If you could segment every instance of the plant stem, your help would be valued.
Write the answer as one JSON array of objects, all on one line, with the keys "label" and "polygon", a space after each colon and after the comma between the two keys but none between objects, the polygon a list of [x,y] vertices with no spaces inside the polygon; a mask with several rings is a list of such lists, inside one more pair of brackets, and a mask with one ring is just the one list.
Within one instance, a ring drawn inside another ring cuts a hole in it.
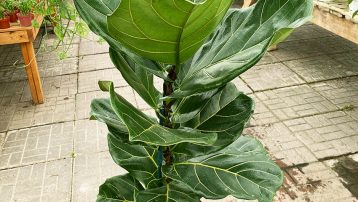
[{"label": "plant stem", "polygon": [[[174,99],[163,100],[163,105],[162,107],[160,121],[160,125],[165,126],[163,127],[173,128],[173,126],[171,120],[171,112],[172,114],[171,108],[175,101]],[[171,165],[172,163],[172,158],[169,147],[166,147],[165,151],[163,151],[163,147],[161,145],[158,149],[158,156],[157,160],[158,166],[158,178],[161,179],[162,177],[161,169],[162,165],[163,157],[166,165]],[[177,79],[177,75],[175,70],[175,66],[172,66],[168,73],[168,77],[172,80],[170,81],[164,81],[163,86],[163,97],[170,96],[174,91],[173,85],[175,80]]]}]

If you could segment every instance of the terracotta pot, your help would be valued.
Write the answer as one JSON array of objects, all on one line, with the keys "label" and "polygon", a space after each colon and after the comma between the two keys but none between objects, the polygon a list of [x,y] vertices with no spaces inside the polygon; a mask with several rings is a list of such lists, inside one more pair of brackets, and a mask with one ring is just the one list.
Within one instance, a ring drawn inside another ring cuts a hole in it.
[{"label": "terracotta pot", "polygon": [[15,11],[9,14],[10,20],[10,22],[17,22],[18,18],[17,16],[17,12]]},{"label": "terracotta pot", "polygon": [[0,29],[5,29],[10,28],[10,17],[8,16],[4,17],[6,18],[0,19]]},{"label": "terracotta pot", "polygon": [[26,27],[31,26],[32,24],[32,14],[30,13],[26,15],[21,15],[23,14],[19,13],[17,15],[20,22],[20,25]]}]

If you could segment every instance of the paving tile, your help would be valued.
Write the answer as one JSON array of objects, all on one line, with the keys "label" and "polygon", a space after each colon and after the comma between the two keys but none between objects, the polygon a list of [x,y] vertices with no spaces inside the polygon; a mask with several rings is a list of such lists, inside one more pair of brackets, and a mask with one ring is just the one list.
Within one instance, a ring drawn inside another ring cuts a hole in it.
[{"label": "paving tile", "polygon": [[352,78],[347,78],[343,79],[328,81],[313,84],[309,85],[315,90],[332,102],[334,104],[340,108],[344,108],[348,107],[352,105],[354,106],[358,106],[358,77],[350,77]]},{"label": "paving tile", "polygon": [[238,90],[246,94],[248,94],[252,93],[252,91],[247,85],[241,78],[238,77],[236,78],[231,82],[234,83]]},{"label": "paving tile", "polygon": [[77,57],[79,52],[79,44],[70,44],[72,45],[59,46],[57,50],[53,50],[53,48],[51,47],[42,47],[38,53],[37,52],[36,58],[38,62],[42,61],[51,60],[59,60],[59,52],[64,51],[66,51],[66,57],[68,58]]},{"label": "paving tile", "polygon": [[[97,91],[90,91],[92,92],[88,92],[77,94],[76,97],[76,120],[87,119],[90,117],[90,105],[93,99],[98,98],[108,98],[109,94],[107,92]],[[134,94],[134,91],[128,86],[124,87],[119,87],[115,88],[116,92],[123,97],[132,104],[137,107],[138,107]]]},{"label": "paving tile", "polygon": [[[77,63],[77,58],[66,58],[68,59],[60,60],[56,59],[52,59],[41,61],[38,62],[39,71],[40,75],[41,78],[58,76],[68,74],[72,74],[77,73],[78,66]],[[22,64],[18,64],[20,65],[12,66],[0,67],[0,83],[10,82],[15,81],[19,81],[28,80],[25,68]]]},{"label": "paving tile", "polygon": [[290,197],[282,198],[276,201],[300,201],[304,202],[311,201],[316,201],[320,202],[329,201],[354,201],[352,195],[346,187],[342,183],[338,177],[333,170],[327,167],[321,162],[317,162],[298,168],[294,168],[287,170],[288,175],[286,177],[284,188]]},{"label": "paving tile", "polygon": [[308,147],[314,154],[319,159],[346,154],[358,151],[358,122],[344,112],[338,111],[334,112],[286,121],[284,122],[287,127],[294,133],[296,137]]},{"label": "paving tile", "polygon": [[[42,78],[42,85],[44,94],[46,99],[51,98],[62,96],[69,96],[74,95],[77,91],[77,74],[72,74],[70,75],[65,75],[53,77],[48,77]],[[18,81],[12,82],[0,83],[0,101],[6,97],[13,96],[19,98],[18,102],[32,101],[31,93],[26,80],[24,81]],[[15,101],[14,99],[11,100]]]},{"label": "paving tile", "polygon": [[257,64],[258,65],[270,64],[279,62],[280,61],[269,52],[267,52]]},{"label": "paving tile", "polygon": [[92,153],[99,152],[108,151],[108,147],[107,138],[108,130],[106,125],[105,124],[98,121],[92,120],[80,120],[75,122],[75,127],[76,125],[74,144],[75,144],[74,149],[75,154],[78,155],[90,154]]},{"label": "paving tile", "polygon": [[[52,47],[57,45],[59,41],[58,37],[54,34],[50,33],[46,34],[42,37],[41,45],[45,46]],[[80,37],[76,35],[76,36],[72,37],[74,38],[68,36],[64,37],[63,41],[61,41],[61,44],[76,44],[80,43],[81,39]]]},{"label": "paving tile", "polygon": [[5,143],[4,143],[0,157],[0,168],[9,168],[17,166],[21,166],[53,160],[69,157],[71,157],[73,150],[74,122],[65,122],[67,123],[54,124],[11,131],[7,132]]},{"label": "paving tile", "polygon": [[29,102],[23,102],[16,104],[10,105],[0,106],[0,108],[8,108],[10,111],[4,113],[5,115],[3,121],[4,125],[4,129],[17,129],[39,125],[60,122],[69,121],[73,121],[75,117],[75,99],[74,95],[70,96],[61,96],[54,98],[47,98],[44,104],[38,105],[34,105]]},{"label": "paving tile", "polygon": [[94,91],[98,91],[99,89],[98,85],[98,81],[102,80],[106,80],[113,81],[116,88],[117,87],[121,87],[128,86],[127,82],[124,79],[121,75],[119,71],[113,68],[114,69],[108,69],[89,72],[80,73],[78,77],[78,92],[80,93]]},{"label": "paving tile", "polygon": [[82,37],[80,42],[104,42],[104,39],[101,37],[90,31],[83,39]]},{"label": "paving tile", "polygon": [[301,85],[297,86],[284,88],[256,93],[256,96],[277,116],[280,120],[284,120],[322,113],[338,110],[338,108],[329,101],[322,96],[307,85]]},{"label": "paving tile", "polygon": [[358,154],[353,154],[353,155],[338,157],[340,158],[331,159],[323,162],[334,171],[340,177],[342,182],[346,188],[348,188],[351,193],[355,196],[357,196],[358,192],[358,174],[356,170],[357,170],[358,166]]},{"label": "paving tile", "polygon": [[7,131],[12,118],[15,113],[16,109],[16,105],[9,105],[5,107],[0,103],[0,132],[2,132]]},{"label": "paving tile", "polygon": [[98,193],[98,189],[100,185],[104,183],[107,178],[113,177],[119,175],[125,174],[126,171],[114,163],[110,156],[108,152],[102,152],[98,153],[76,155],[74,162],[74,173],[72,202],[84,202],[95,201]]},{"label": "paving tile", "polygon": [[1,149],[3,144],[4,144],[6,135],[6,133],[0,133],[0,156],[1,154],[2,149],[1,151]]},{"label": "paving tile", "polygon": [[269,151],[272,156],[280,162],[281,167],[296,165],[300,164],[314,162],[318,160],[314,156],[301,141],[297,138],[293,132],[288,129],[282,122],[278,123],[274,123],[267,126],[260,126],[252,127],[245,129],[244,134],[251,135],[258,138],[264,145]]},{"label": "paving tile", "polygon": [[330,37],[326,37],[314,39],[302,40],[287,41],[283,42],[278,45],[278,50],[270,52],[270,53],[281,61],[295,60],[296,59],[311,57],[319,55],[328,54],[341,53],[350,51],[354,51],[358,50],[358,46],[355,44],[349,41],[337,36]]},{"label": "paving tile", "polygon": [[87,55],[91,55],[103,53],[108,53],[109,51],[109,45],[105,42],[100,43],[96,41],[85,41],[80,43],[79,54],[80,56]]},{"label": "paving tile", "polygon": [[358,121],[358,108],[354,108],[352,109],[344,111],[354,119]]},{"label": "paving tile", "polygon": [[256,66],[241,75],[241,77],[245,82],[247,84],[255,91],[259,91],[276,88],[290,86],[305,83],[302,79],[288,68],[280,63],[273,64]]},{"label": "paving tile", "polygon": [[[12,44],[10,45],[1,45],[0,48],[0,67],[5,66],[9,66],[14,64],[15,63],[23,63],[21,49],[19,44]],[[37,37],[35,41],[33,43],[35,51],[38,51],[39,48],[41,43],[41,37]]]},{"label": "paving tile", "polygon": [[305,25],[300,27],[294,30],[294,31],[285,41],[303,40],[308,39],[313,39],[327,37],[333,36],[334,35],[330,32],[316,25],[312,24],[307,24]]},{"label": "paving tile", "polygon": [[[314,82],[326,80],[331,79],[340,78],[349,76],[358,75],[358,60],[356,61],[352,60],[348,62],[348,58],[345,63],[343,63],[325,55],[316,56],[304,59],[295,60],[286,62],[285,63],[288,67],[301,76],[305,81],[310,82]],[[335,57],[339,57],[339,55],[343,56],[348,54],[347,53],[343,54],[335,55]]]},{"label": "paving tile", "polygon": [[255,108],[254,113],[252,117],[249,122],[249,125],[252,126],[260,125],[264,125],[276,122],[280,121],[279,120],[269,109],[263,102],[261,102],[256,95],[257,94],[250,94],[249,97],[251,97],[255,102]]},{"label": "paving tile", "polygon": [[104,54],[91,55],[81,56],[79,59],[79,72],[83,72],[90,71],[105,69],[114,68],[114,66],[112,62],[108,53],[104,53]]},{"label": "paving tile", "polygon": [[[329,55],[332,59],[338,62],[339,62],[339,64],[346,67],[350,67],[351,69],[351,71],[357,72],[358,62],[358,51],[350,51],[349,53],[335,54]],[[350,73],[349,71],[348,73]]]},{"label": "paving tile", "polygon": [[67,159],[61,160],[36,164],[28,166],[5,170],[0,170],[0,202],[35,202],[44,201],[69,202],[71,197],[71,176],[72,178],[71,170],[72,168],[71,159]]}]

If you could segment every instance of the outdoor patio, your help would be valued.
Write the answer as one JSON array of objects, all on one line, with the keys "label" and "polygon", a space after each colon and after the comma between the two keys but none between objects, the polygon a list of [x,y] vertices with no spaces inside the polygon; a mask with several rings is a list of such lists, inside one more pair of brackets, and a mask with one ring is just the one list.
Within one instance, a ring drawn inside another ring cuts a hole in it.
[{"label": "outdoor patio", "polygon": [[[298,29],[284,42],[278,45],[278,50],[270,52],[253,68],[233,81],[239,88],[256,100],[256,111],[247,128],[245,134],[254,136],[260,139],[268,149],[272,156],[285,172],[286,179],[283,187],[279,192],[276,201],[349,202],[358,201],[358,46],[315,25],[309,23]],[[89,106],[92,99],[108,95],[100,91],[97,85],[97,80],[114,80],[118,93],[147,113],[155,115],[141,98],[130,88],[110,61],[107,43],[97,43],[97,37],[92,34],[86,39],[77,39],[71,46],[67,59],[59,61],[55,52],[47,53],[39,51],[37,58],[45,96],[45,104],[33,105],[25,71],[22,66],[20,46],[0,46],[0,202],[86,202],[95,201],[99,186],[109,177],[125,173],[112,160],[108,152],[106,136],[107,130],[105,125],[89,120]],[[43,42],[39,36],[34,47],[38,49]],[[12,66],[19,59],[17,67]],[[156,81],[157,86],[161,89],[161,84]]]}]

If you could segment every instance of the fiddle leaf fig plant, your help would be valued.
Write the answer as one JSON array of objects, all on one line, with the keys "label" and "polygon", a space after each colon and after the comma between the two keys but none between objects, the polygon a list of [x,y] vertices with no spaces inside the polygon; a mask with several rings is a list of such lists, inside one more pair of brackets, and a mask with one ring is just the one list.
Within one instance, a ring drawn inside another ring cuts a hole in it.
[{"label": "fiddle leaf fig plant", "polygon": [[[93,32],[105,39],[110,46],[109,54],[114,64],[127,82],[156,113],[157,117],[152,117],[142,112],[118,94],[112,81],[99,81],[100,90],[110,93],[108,99],[93,99],[91,106],[91,118],[106,123],[108,127],[108,138],[109,151],[114,161],[129,173],[108,179],[99,189],[97,202],[124,201],[147,202],[175,201],[198,202],[201,198],[218,199],[231,195],[237,198],[262,201],[272,201],[283,180],[283,174],[279,167],[271,160],[263,146],[259,141],[249,136],[242,136],[243,129],[254,111],[254,103],[252,99],[239,91],[231,81],[257,63],[262,57],[270,45],[280,42],[290,34],[293,29],[303,24],[310,18],[314,2],[306,0],[261,0],[247,9],[230,9],[233,0],[115,0],[111,1],[93,0],[75,0],[76,7],[80,15]],[[163,89],[155,89],[154,76],[163,79]]]}]

